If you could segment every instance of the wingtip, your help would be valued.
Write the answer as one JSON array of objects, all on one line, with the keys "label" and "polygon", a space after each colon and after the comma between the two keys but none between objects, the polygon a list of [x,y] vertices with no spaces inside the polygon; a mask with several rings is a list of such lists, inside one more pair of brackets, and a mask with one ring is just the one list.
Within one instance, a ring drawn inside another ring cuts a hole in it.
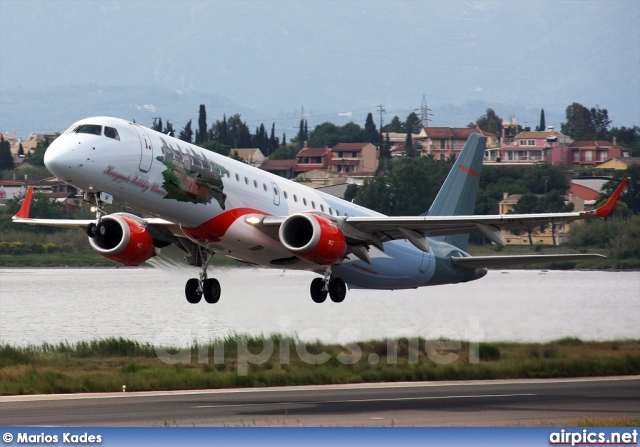
[{"label": "wingtip", "polygon": [[28,190],[23,201],[20,209],[12,219],[27,219],[29,218],[31,202],[32,202],[33,186],[31,186]]},{"label": "wingtip", "polygon": [[605,217],[609,215],[613,209],[619,197],[623,191],[629,179],[628,178],[624,178],[619,185],[613,194],[605,204],[597,209],[595,213],[597,217]]}]

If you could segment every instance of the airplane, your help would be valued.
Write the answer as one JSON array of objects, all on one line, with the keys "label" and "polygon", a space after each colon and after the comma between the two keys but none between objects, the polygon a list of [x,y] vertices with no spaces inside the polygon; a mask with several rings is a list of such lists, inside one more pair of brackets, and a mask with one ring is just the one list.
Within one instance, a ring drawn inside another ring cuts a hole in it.
[{"label": "airplane", "polygon": [[[510,256],[471,256],[466,252],[470,233],[480,233],[499,246],[507,244],[500,229],[523,229],[526,224],[540,224],[607,217],[627,183],[625,178],[605,205],[590,211],[538,214],[473,215],[487,138],[475,133],[470,136],[429,210],[420,216],[390,217],[289,180],[126,120],[108,117],[93,117],[79,120],[52,142],[44,156],[45,166],[57,177],[84,192],[84,199],[96,207],[96,219],[38,219],[29,217],[33,188],[28,190],[20,210],[12,219],[18,223],[82,228],[87,232],[89,244],[102,256],[126,266],[137,266],[159,254],[161,249],[173,244],[185,252],[187,264],[200,268],[199,276],[188,280],[185,286],[186,301],[216,303],[222,294],[219,280],[208,277],[208,267],[213,254],[221,254],[252,265],[272,268],[306,270],[321,275],[311,281],[310,292],[313,302],[322,303],[328,296],[336,304],[344,300],[348,289],[403,289],[476,280],[486,275],[488,269],[539,262],[578,260],[603,256],[595,254],[565,254]],[[105,205],[116,202],[151,218],[125,212],[105,213]]]}]

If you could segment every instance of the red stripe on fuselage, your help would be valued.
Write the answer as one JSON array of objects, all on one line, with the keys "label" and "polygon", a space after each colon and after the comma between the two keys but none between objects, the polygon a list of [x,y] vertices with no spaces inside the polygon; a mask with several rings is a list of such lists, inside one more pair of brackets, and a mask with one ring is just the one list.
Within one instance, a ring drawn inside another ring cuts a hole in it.
[{"label": "red stripe on fuselage", "polygon": [[232,224],[239,218],[249,214],[253,214],[270,215],[260,210],[249,208],[237,208],[225,212],[194,228],[182,227],[182,230],[189,238],[204,242],[217,242],[221,239]]}]

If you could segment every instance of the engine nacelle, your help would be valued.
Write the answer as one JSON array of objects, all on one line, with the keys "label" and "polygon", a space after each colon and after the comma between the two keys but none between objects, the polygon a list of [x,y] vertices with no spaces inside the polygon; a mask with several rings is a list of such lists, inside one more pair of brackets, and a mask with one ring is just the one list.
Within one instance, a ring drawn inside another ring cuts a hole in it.
[{"label": "engine nacelle", "polygon": [[102,217],[100,225],[103,227],[103,231],[98,231],[95,237],[89,237],[89,243],[99,254],[109,259],[128,266],[137,266],[143,263],[153,256],[155,252],[152,236],[146,228],[132,216],[126,216],[118,214],[113,214]]},{"label": "engine nacelle", "polygon": [[279,238],[284,247],[300,258],[323,265],[330,265],[344,256],[347,246],[344,234],[335,223],[324,217],[313,214],[303,213],[290,215],[281,225],[279,231]]}]

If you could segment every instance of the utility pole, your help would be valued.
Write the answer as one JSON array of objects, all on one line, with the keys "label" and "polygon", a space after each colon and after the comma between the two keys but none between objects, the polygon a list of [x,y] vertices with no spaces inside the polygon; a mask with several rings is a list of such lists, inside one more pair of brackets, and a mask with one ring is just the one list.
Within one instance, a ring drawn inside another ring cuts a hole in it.
[{"label": "utility pole", "polygon": [[427,107],[426,97],[424,93],[422,97],[421,114],[421,124],[424,128],[428,127],[428,121],[430,121],[429,116],[434,116],[430,113],[431,111],[432,110]]},{"label": "utility pole", "polygon": [[383,114],[385,111],[382,104],[381,104],[377,106],[378,110],[378,111],[380,114],[380,132],[382,136],[383,118]]}]

